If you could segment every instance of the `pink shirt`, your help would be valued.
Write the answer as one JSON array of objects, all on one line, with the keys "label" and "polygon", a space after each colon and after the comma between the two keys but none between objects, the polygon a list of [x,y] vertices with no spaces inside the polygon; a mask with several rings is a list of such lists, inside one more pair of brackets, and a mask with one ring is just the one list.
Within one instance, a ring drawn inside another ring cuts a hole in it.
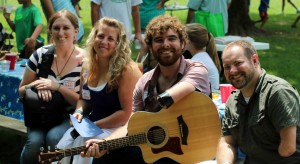
[{"label": "pink shirt", "polygon": [[[157,92],[156,85],[158,80],[160,69],[157,65],[156,67],[142,76],[137,83],[133,95],[133,111],[141,111],[156,112],[162,109],[161,108],[156,98],[158,94]],[[193,61],[189,59],[184,59],[182,56],[179,70],[177,74],[177,81],[174,83],[183,82],[187,82],[193,85],[196,89],[196,90],[201,92],[207,95],[210,95],[210,87],[208,79],[208,71],[206,67],[202,63]]]}]

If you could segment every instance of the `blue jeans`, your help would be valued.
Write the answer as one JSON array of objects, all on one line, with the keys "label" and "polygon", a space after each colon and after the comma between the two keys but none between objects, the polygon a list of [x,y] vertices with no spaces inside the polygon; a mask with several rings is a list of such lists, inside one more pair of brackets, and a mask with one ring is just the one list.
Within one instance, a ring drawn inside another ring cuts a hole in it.
[{"label": "blue jeans", "polygon": [[50,146],[50,149],[53,150],[55,149],[55,145],[57,144],[64,134],[70,127],[69,119],[67,119],[62,123],[54,127],[49,129],[31,128],[27,128],[27,140],[25,144],[21,153],[20,162],[22,164],[33,164],[38,163],[38,155],[40,152],[40,148],[43,147],[45,151],[49,148],[47,147]]}]

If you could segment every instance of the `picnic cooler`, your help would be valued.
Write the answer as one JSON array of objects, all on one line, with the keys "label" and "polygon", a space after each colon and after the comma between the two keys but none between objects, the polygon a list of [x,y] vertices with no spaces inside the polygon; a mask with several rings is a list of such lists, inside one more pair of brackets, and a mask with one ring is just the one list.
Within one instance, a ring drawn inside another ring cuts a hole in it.
[{"label": "picnic cooler", "polygon": [[214,37],[218,37],[223,36],[225,35],[224,28],[224,22],[223,18],[222,13],[212,13],[204,11],[196,11],[195,14],[195,22],[198,23],[199,23],[206,27],[208,31],[212,33]]}]

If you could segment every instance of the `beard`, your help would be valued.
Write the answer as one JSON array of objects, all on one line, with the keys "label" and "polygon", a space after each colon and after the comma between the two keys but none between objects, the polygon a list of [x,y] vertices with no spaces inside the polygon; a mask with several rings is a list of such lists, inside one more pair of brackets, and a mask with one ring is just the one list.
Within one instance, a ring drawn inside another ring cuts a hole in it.
[{"label": "beard", "polygon": [[247,86],[254,77],[255,73],[255,68],[253,67],[254,68],[250,68],[248,72],[244,71],[240,71],[235,75],[231,75],[230,74],[229,79],[228,81],[237,89],[241,89]]},{"label": "beard", "polygon": [[182,55],[181,48],[180,50],[176,49],[178,50],[173,50],[168,54],[164,54],[160,52],[162,51],[158,51],[155,53],[153,53],[153,55],[155,59],[156,60],[157,60],[160,65],[165,66],[165,67],[170,66],[177,62],[179,58],[180,59]]}]

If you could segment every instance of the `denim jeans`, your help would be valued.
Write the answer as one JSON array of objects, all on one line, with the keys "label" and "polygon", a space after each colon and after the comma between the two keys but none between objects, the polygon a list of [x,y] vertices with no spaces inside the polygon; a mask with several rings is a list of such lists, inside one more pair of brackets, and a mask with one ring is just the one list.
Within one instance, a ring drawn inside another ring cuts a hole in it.
[{"label": "denim jeans", "polygon": [[70,126],[69,119],[67,119],[62,123],[54,127],[49,129],[31,128],[27,128],[27,140],[25,144],[21,153],[20,162],[22,164],[33,164],[38,163],[38,155],[40,152],[40,148],[43,146],[44,150],[48,150],[48,146],[50,146],[50,150],[54,150],[56,145]]}]

